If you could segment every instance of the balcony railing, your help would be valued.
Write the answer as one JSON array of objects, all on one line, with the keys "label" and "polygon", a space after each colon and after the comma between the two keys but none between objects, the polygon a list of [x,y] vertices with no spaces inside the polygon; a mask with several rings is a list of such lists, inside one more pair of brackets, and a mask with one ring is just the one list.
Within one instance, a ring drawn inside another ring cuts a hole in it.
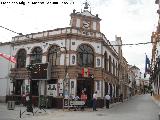
[{"label": "balcony railing", "polygon": [[28,77],[28,73],[26,68],[13,68],[11,69],[10,78],[13,79],[26,79],[24,78]]}]

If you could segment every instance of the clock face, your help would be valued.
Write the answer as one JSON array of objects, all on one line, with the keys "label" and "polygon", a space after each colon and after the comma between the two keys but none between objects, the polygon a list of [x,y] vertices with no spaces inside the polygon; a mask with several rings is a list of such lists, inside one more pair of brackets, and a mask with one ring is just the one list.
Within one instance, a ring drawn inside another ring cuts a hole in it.
[{"label": "clock face", "polygon": [[90,24],[89,22],[85,21],[83,21],[83,28],[89,28]]}]

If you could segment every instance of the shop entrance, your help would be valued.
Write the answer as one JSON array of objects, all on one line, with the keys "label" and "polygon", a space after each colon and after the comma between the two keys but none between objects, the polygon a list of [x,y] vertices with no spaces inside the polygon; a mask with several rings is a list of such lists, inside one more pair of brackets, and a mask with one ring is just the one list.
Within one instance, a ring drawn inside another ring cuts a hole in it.
[{"label": "shop entrance", "polygon": [[80,98],[81,92],[83,90],[85,90],[85,94],[86,94],[88,99],[87,100],[87,106],[91,106],[92,97],[94,90],[94,80],[90,78],[87,79],[86,77],[85,79],[81,79],[77,80],[77,94]]}]

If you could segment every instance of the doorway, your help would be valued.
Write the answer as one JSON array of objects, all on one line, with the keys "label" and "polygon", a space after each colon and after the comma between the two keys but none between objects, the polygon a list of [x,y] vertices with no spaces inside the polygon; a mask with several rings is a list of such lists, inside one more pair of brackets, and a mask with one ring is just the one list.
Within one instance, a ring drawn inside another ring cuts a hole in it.
[{"label": "doorway", "polygon": [[85,90],[85,94],[87,95],[87,103],[86,103],[88,107],[91,105],[92,97],[94,90],[94,80],[91,78],[85,78],[81,79],[78,79],[77,82],[77,94],[80,98],[81,92],[83,90]]},{"label": "doorway", "polygon": [[19,79],[21,80],[15,80],[15,82],[13,84],[13,89],[15,90],[13,90],[15,95],[21,95],[22,93],[21,92],[21,88],[23,81],[24,80]]}]

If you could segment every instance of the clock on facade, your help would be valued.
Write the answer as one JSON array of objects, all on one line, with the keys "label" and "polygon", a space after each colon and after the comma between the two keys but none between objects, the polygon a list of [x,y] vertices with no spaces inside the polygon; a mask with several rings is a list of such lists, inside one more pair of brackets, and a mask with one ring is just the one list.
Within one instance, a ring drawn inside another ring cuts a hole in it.
[{"label": "clock on facade", "polygon": [[83,28],[87,28],[88,29],[90,25],[90,23],[86,21],[83,21]]}]

